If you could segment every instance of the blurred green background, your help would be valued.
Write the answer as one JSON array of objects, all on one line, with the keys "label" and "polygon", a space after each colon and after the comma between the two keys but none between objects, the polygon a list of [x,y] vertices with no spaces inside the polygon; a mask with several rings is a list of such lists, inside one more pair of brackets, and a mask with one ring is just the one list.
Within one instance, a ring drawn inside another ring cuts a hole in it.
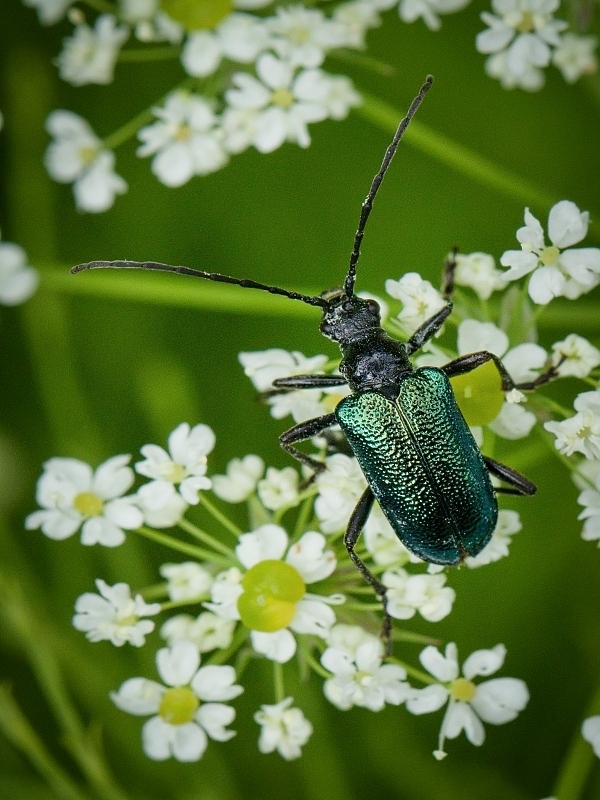
[{"label": "blurred green background", "polygon": [[[70,626],[74,600],[100,577],[138,587],[155,582],[157,564],[172,557],[130,536],[121,549],[82,548],[77,537],[58,543],[23,529],[23,518],[35,508],[35,484],[45,460],[56,455],[77,457],[95,464],[117,453],[136,453],[145,442],[160,442],[181,421],[208,423],[218,435],[209,472],[222,472],[230,458],[253,451],[278,468],[290,463],[276,443],[285,423],[271,419],[237,362],[237,352],[275,347],[335,355],[335,348],[318,334],[319,311],[265,296],[253,314],[202,307],[203,287],[171,276],[111,275],[110,286],[148,288],[145,300],[111,297],[106,272],[66,277],[70,265],[94,259],[162,260],[317,292],[336,285],[344,274],[362,200],[391,135],[354,112],[347,121],[312,125],[313,143],[307,151],[289,144],[267,157],[249,149],[219,172],[172,191],[158,183],[130,141],[117,152],[117,169],[130,188],[108,213],[88,216],[75,211],[70,187],[51,182],[42,166],[45,118],[53,108],[68,108],[84,116],[102,137],[156,101],[182,78],[178,62],[118,65],[113,85],[74,88],[59,81],[53,61],[70,29],[68,22],[42,29],[34,12],[11,0],[0,0],[0,107],[6,120],[0,139],[2,239],[22,245],[43,275],[38,293],[22,307],[0,310],[0,615],[1,673],[43,745],[76,782],[81,780],[63,733],[70,720],[57,720],[44,685],[56,687],[60,675],[86,728],[86,741],[102,740],[107,760],[123,790],[111,798],[205,800],[294,797],[300,800],[438,800],[533,800],[549,795],[566,764],[582,778],[560,800],[600,798],[600,766],[577,729],[600,683],[600,550],[579,538],[577,491],[565,471],[536,438],[507,446],[497,455],[528,474],[541,488],[535,499],[505,502],[522,514],[523,526],[507,559],[483,569],[454,571],[449,580],[458,593],[452,616],[435,626],[413,620],[407,627],[458,644],[462,659],[475,649],[504,643],[509,652],[502,674],[523,678],[531,690],[531,703],[515,722],[488,730],[485,746],[475,749],[462,738],[449,744],[450,756],[440,764],[432,758],[442,715],[415,718],[402,710],[336,712],[323,698],[318,681],[292,687],[293,666],[287,666],[288,688],[316,729],[300,760],[292,763],[258,753],[252,713],[261,702],[272,702],[268,675],[259,665],[238,704],[237,737],[227,745],[212,744],[200,764],[152,763],[140,752],[140,721],[116,711],[106,694],[132,675],[154,677],[153,648],[116,650],[107,641],[92,646]],[[596,76],[569,87],[555,69],[547,69],[547,85],[540,93],[508,92],[486,76],[474,43],[484,5],[476,3],[461,13],[444,18],[440,33],[400,22],[393,11],[369,37],[369,54],[396,67],[393,77],[383,77],[330,60],[328,70],[352,75],[358,87],[404,111],[428,71],[437,79],[418,120],[542,189],[551,200],[567,199],[600,214],[600,85]],[[358,288],[382,294],[384,280],[414,270],[436,283],[449,247],[500,254],[513,246],[526,203],[455,171],[406,141],[387,178],[370,222],[359,269]],[[539,342],[545,346],[575,331],[600,346],[598,291],[573,304],[557,300],[542,319]],[[63,797],[47,786],[16,746],[0,736],[0,799]],[[189,304],[151,299],[160,283],[189,290]],[[565,382],[551,391],[567,403],[583,386]],[[531,200],[531,209],[545,222],[548,209]],[[403,655],[415,664],[418,646]],[[233,304],[243,290],[226,290]],[[102,796],[83,788],[81,798]]]}]

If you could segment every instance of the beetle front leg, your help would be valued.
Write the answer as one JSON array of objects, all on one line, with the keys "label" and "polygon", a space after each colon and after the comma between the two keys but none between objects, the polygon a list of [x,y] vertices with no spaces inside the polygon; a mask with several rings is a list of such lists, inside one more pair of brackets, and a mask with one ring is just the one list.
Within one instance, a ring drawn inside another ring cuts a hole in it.
[{"label": "beetle front leg", "polygon": [[496,477],[510,484],[511,488],[498,487],[494,487],[496,492],[526,496],[530,496],[536,493],[537,487],[523,475],[517,471],[507,466],[488,457],[484,456],[484,461],[490,473]]},{"label": "beetle front leg", "polygon": [[391,653],[391,641],[390,637],[392,621],[387,609],[387,602],[386,598],[387,588],[367,567],[357,554],[354,549],[370,513],[374,502],[374,497],[370,487],[367,487],[357,504],[350,518],[344,539],[345,544],[349,557],[375,592],[382,603],[384,615],[381,632],[381,637],[385,644],[387,656]]},{"label": "beetle front leg", "polygon": [[281,447],[293,457],[301,463],[317,473],[322,472],[325,468],[324,464],[299,450],[293,445],[311,438],[317,435],[325,429],[337,424],[337,420],[334,413],[330,413],[298,424],[281,434],[279,440]]},{"label": "beetle front leg", "polygon": [[274,396],[288,393],[294,391],[306,389],[324,389],[346,385],[347,381],[343,376],[333,375],[312,375],[298,375],[285,378],[280,378],[273,381],[273,388],[262,392],[260,396],[263,402]]},{"label": "beetle front leg", "polygon": [[550,367],[533,381],[515,383],[499,357],[488,351],[480,351],[461,356],[445,365],[441,368],[448,378],[467,373],[488,362],[493,361],[501,377],[503,391],[510,391],[514,389],[526,391],[534,390],[559,376],[558,369],[562,361]]}]

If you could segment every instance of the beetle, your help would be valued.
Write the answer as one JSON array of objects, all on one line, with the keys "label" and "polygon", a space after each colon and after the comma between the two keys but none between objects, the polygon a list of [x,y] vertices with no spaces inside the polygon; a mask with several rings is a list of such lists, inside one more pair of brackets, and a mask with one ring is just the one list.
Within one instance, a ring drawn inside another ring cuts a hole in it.
[{"label": "beetle", "polygon": [[[364,201],[343,286],[314,297],[249,280],[154,262],[96,261],[73,267],[71,273],[93,268],[135,268],[173,272],[277,294],[323,309],[320,329],[324,336],[337,343],[343,355],[338,375],[300,375],[274,380],[273,392],[348,385],[352,393],[340,400],[334,412],[295,425],[280,436],[281,447],[315,474],[325,469],[324,463],[299,450],[296,445],[339,425],[369,484],[351,515],[344,537],[349,556],[382,601],[384,609],[384,637],[389,637],[391,621],[386,606],[386,588],[355,553],[356,544],[376,499],[399,539],[410,551],[425,561],[445,566],[461,564],[467,556],[476,556],[490,541],[498,518],[497,492],[533,496],[537,487],[520,473],[482,454],[455,400],[449,379],[492,361],[500,375],[502,390],[531,390],[557,376],[554,366],[529,383],[515,383],[497,356],[485,350],[461,356],[442,367],[413,368],[410,358],[439,331],[451,312],[456,251],[446,262],[441,286],[445,305],[403,342],[391,338],[381,326],[379,306],[373,299],[362,299],[355,294],[356,270],[365,229],[376,194],[408,125],[432,84],[433,78],[428,76],[398,127]],[[490,475],[509,485],[493,487]]]}]

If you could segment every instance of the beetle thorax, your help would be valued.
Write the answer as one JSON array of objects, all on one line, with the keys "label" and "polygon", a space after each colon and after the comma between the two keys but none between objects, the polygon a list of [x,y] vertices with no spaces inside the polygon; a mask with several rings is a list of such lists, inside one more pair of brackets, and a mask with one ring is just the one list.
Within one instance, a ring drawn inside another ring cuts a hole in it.
[{"label": "beetle thorax", "polygon": [[339,369],[346,378],[351,389],[355,392],[371,389],[384,390],[386,394],[393,395],[401,375],[412,370],[404,345],[390,338],[381,326],[379,305],[374,300],[360,298],[356,296],[347,297],[342,290],[338,289],[322,294],[329,302],[321,323],[321,332],[339,345],[343,358]]}]

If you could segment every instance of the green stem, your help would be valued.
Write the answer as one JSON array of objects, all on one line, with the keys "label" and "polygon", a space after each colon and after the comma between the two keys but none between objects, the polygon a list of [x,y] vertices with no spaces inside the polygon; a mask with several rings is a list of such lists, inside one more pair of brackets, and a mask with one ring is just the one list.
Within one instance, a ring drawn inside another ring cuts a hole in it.
[{"label": "green stem", "polygon": [[200,502],[219,523],[233,534],[236,539],[244,532],[237,526],[225,515],[210,501],[208,499],[205,494],[199,494]]},{"label": "green stem", "polygon": [[325,679],[328,679],[332,677],[332,673],[326,670],[312,655],[308,650],[304,650],[303,656],[310,667],[321,677]]},{"label": "green stem", "polygon": [[328,53],[328,57],[343,63],[359,67],[385,77],[390,77],[395,75],[397,71],[393,66],[367,55],[360,51],[343,49],[333,50]]},{"label": "green stem", "polygon": [[274,662],[273,665],[274,687],[276,703],[282,702],[285,698],[285,689],[283,675],[283,665],[278,662]]},{"label": "green stem", "polygon": [[166,534],[163,534],[146,527],[140,527],[132,531],[144,537],[156,542],[164,546],[185,554],[199,560],[203,560],[222,565],[226,567],[230,566],[230,560],[221,557],[212,552],[180,541]]},{"label": "green stem", "polygon": [[[404,136],[406,142],[449,167],[488,188],[524,205],[537,207],[546,211],[557,202],[556,198],[550,193],[509,170],[504,168],[465,146],[430,128],[418,119],[413,119]],[[390,133],[394,133],[402,116],[401,111],[384,101],[367,93],[363,93],[363,104],[356,109],[356,113]],[[593,219],[599,219],[600,215],[592,214]]]},{"label": "green stem", "polygon": [[[249,631],[244,625],[240,623],[234,635],[231,643],[228,648],[215,651],[212,655],[206,662],[207,664],[220,665],[227,663],[231,658],[247,640],[249,635]],[[238,679],[240,676],[240,672],[238,672]]]},{"label": "green stem", "polygon": [[308,522],[313,509],[314,494],[311,495],[305,499],[300,507],[299,513],[296,522],[293,537],[295,541],[307,530]]},{"label": "green stem", "polygon": [[184,518],[182,518],[178,524],[180,528],[195,538],[203,542],[227,557],[229,563],[236,562],[234,551],[215,538]]},{"label": "green stem", "polygon": [[[578,800],[583,792],[596,759],[589,743],[582,738],[581,731],[581,725],[578,725],[560,770],[553,793],[558,800]],[[584,719],[590,716],[600,713],[600,685],[596,690],[583,716]]]},{"label": "green stem", "polygon": [[167,601],[161,603],[161,607],[162,611],[166,611],[192,605],[196,605],[201,603],[208,599],[208,597],[205,593],[205,595],[197,596],[198,597],[179,600]]}]

